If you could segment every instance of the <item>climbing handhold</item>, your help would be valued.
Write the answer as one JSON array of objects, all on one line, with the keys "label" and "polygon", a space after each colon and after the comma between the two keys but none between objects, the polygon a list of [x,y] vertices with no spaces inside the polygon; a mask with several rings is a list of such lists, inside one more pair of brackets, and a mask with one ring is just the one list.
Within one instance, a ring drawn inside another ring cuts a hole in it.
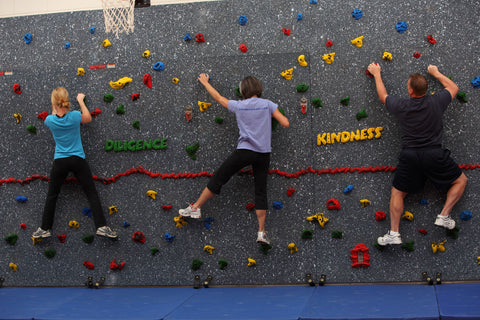
[{"label": "climbing handhold", "polygon": [[336,198],[332,198],[328,200],[326,204],[328,210],[340,210],[341,208],[341,206],[339,200],[335,199]]},{"label": "climbing handhold", "polygon": [[44,251],[44,255],[49,259],[55,258],[54,257],[56,254],[56,250],[54,249],[48,249]]},{"label": "climbing handhold", "polygon": [[135,94],[131,94],[131,97],[132,101],[135,101],[139,99],[140,97],[140,93],[133,93]]},{"label": "climbing handhold", "polygon": [[322,59],[328,64],[332,64],[334,61],[335,53],[328,53],[330,54],[326,54],[322,56]]},{"label": "climbing handhold", "polygon": [[110,46],[111,44],[111,43],[108,39],[104,39],[106,40],[103,40],[102,44],[103,48],[104,46],[105,48]]},{"label": "climbing handhold", "polygon": [[382,59],[390,61],[392,61],[393,57],[391,53],[385,51],[383,54]]},{"label": "climbing handhold", "polygon": [[476,89],[480,88],[480,76],[475,76],[477,77],[474,77],[471,81],[472,86]]},{"label": "climbing handhold", "polygon": [[411,212],[407,211],[406,210],[402,216],[402,218],[410,221],[413,221],[414,216]]},{"label": "climbing handhold", "polygon": [[298,249],[295,243],[291,243],[289,244],[288,245],[288,249],[289,249],[291,254],[292,254],[298,251]]},{"label": "climbing handhold", "polygon": [[153,190],[148,190],[146,193],[147,196],[153,198],[151,199],[156,199],[156,196],[157,192]]},{"label": "climbing handhold", "polygon": [[410,252],[414,251],[414,242],[413,240],[402,244],[401,247],[407,251]]},{"label": "climbing handhold", "polygon": [[191,120],[193,111],[193,107],[191,105],[187,105],[185,108],[185,112],[186,120],[189,121]]},{"label": "climbing handhold", "polygon": [[69,43],[68,41],[67,43],[65,43],[64,47],[65,49],[69,49],[71,45],[70,41]]},{"label": "climbing handhold", "polygon": [[116,259],[113,259],[110,264],[110,269],[113,270],[122,270],[125,265],[125,262],[122,262],[119,264],[116,263]]},{"label": "climbing handhold", "polygon": [[18,239],[18,235],[16,234],[12,234],[8,235],[4,238],[7,243],[11,245],[15,245],[15,244]]},{"label": "climbing handhold", "polygon": [[14,113],[14,117],[16,118],[16,122],[17,124],[20,123],[21,119],[22,119],[22,115],[19,113]]},{"label": "climbing handhold", "polygon": [[333,46],[333,42],[330,40],[329,39],[326,43],[326,47],[330,47]]},{"label": "climbing handhold", "polygon": [[175,237],[175,235],[172,235],[167,232],[167,233],[164,234],[164,239],[168,242],[173,242],[173,241]]},{"label": "climbing handhold", "polygon": [[192,160],[196,160],[196,152],[198,151],[199,147],[199,142],[197,142],[193,144],[186,147],[186,151],[188,155]]},{"label": "climbing handhold", "polygon": [[33,238],[32,236],[32,243],[34,247],[37,243],[42,241],[44,239],[40,238]]},{"label": "climbing handhold", "polygon": [[213,246],[209,245],[205,245],[203,249],[205,251],[209,253],[209,254],[213,254],[213,250],[215,249]]},{"label": "climbing handhold", "polygon": [[282,28],[282,32],[286,35],[289,36],[291,32],[291,29],[290,28],[286,29],[287,28]]},{"label": "climbing handhold", "polygon": [[367,114],[365,109],[363,109],[356,114],[356,119],[359,121],[364,118],[367,118],[368,116],[368,114]]},{"label": "climbing handhold", "polygon": [[86,235],[82,237],[82,239],[84,242],[89,244],[93,242],[94,240],[94,235]]},{"label": "climbing handhold", "polygon": [[325,224],[330,220],[324,216],[324,213],[319,213],[312,216],[307,217],[306,220],[309,221],[318,221],[319,225],[323,228],[325,227]]},{"label": "climbing handhold", "polygon": [[194,259],[192,262],[191,267],[191,269],[195,271],[196,270],[200,269],[200,268],[203,263],[202,261],[198,259]]},{"label": "climbing handhold", "polygon": [[248,203],[247,202],[246,207],[248,211],[252,211],[254,209],[255,205],[256,204],[249,202],[251,203]]},{"label": "climbing handhold", "polygon": [[363,46],[363,40],[364,36],[360,36],[356,38],[352,40],[351,39],[351,43],[360,48],[361,47]]},{"label": "climbing handhold", "polygon": [[91,34],[94,34],[95,32],[96,27],[94,26],[92,26],[89,30]]},{"label": "climbing handhold", "polygon": [[322,100],[319,98],[313,98],[312,101],[312,103],[315,108],[319,108],[323,107]]},{"label": "climbing handhold", "polygon": [[176,227],[178,228],[182,228],[184,226],[188,224],[185,220],[183,216],[179,215],[179,216],[174,217],[174,222],[176,223]]},{"label": "climbing handhold", "polygon": [[344,194],[346,194],[350,192],[354,189],[354,186],[353,185],[349,185],[344,189],[343,193],[344,191]]},{"label": "climbing handhold", "polygon": [[402,33],[407,30],[407,23],[405,21],[401,21],[396,24],[396,30],[400,33]]},{"label": "climbing handhold", "polygon": [[115,82],[111,81],[109,82],[110,86],[115,89],[120,89],[124,88],[124,86],[128,83],[132,82],[132,78],[126,77],[124,77]]},{"label": "climbing handhold", "polygon": [[211,103],[199,101],[197,103],[199,107],[201,112],[204,112],[213,104]]},{"label": "climbing handhold", "polygon": [[21,94],[22,92],[19,84],[17,83],[16,82],[13,86],[13,91],[17,94]]},{"label": "climbing handhold", "polygon": [[82,210],[82,214],[83,214],[89,217],[92,217],[92,212],[90,208],[83,208]]},{"label": "climbing handhold", "polygon": [[243,15],[243,14],[239,16],[238,23],[243,26],[246,25],[246,24],[248,20],[246,16],[247,15]]},{"label": "climbing handhold", "polygon": [[16,199],[16,201],[23,203],[24,203],[29,199],[25,196],[17,196]]},{"label": "climbing handhold", "polygon": [[30,33],[26,33],[24,36],[24,40],[26,44],[30,44],[33,38],[33,35]]},{"label": "climbing handhold", "polygon": [[211,226],[211,224],[214,220],[214,218],[212,217],[206,217],[204,221],[204,225],[207,230],[209,230]]},{"label": "climbing handhold", "polygon": [[343,232],[338,230],[333,230],[331,234],[332,238],[338,239],[342,239],[343,237]]},{"label": "climbing handhold", "polygon": [[253,267],[257,265],[255,264],[257,264],[255,260],[251,258],[248,258],[248,267]]},{"label": "climbing handhold", "polygon": [[159,61],[155,63],[152,68],[153,69],[157,71],[163,71],[165,68],[165,66],[163,62]]},{"label": "climbing handhold", "polygon": [[363,208],[368,207],[366,206],[370,205],[371,202],[367,199],[361,199],[360,202]]},{"label": "climbing handhold", "polygon": [[79,228],[79,223],[77,221],[73,220],[71,220],[70,222],[69,220],[68,226],[71,228],[75,229]]},{"label": "climbing handhold", "polygon": [[145,50],[142,54],[142,57],[147,58],[150,56],[150,51],[149,50]]},{"label": "climbing handhold", "polygon": [[317,4],[318,2],[318,0],[310,0],[309,3],[312,4]]},{"label": "climbing handhold", "polygon": [[198,33],[197,35],[196,33],[196,42],[201,43],[205,42],[204,35],[202,33]]},{"label": "climbing handhold", "polygon": [[239,49],[242,53],[246,53],[247,51],[248,50],[246,45],[242,43],[241,45],[240,43]]},{"label": "climbing handhold", "polygon": [[296,18],[297,20],[298,21],[303,20],[303,14],[302,13],[298,13]]},{"label": "climbing handhold", "polygon": [[386,219],[386,215],[385,212],[381,211],[376,211],[375,213],[375,217],[376,221],[381,221]]},{"label": "climbing handhold", "polygon": [[114,213],[118,213],[118,210],[116,206],[110,206],[109,209],[109,215],[112,215]]},{"label": "climbing handhold", "polygon": [[125,114],[125,110],[124,105],[119,105],[116,110],[116,113],[120,115],[121,115]]},{"label": "climbing handhold", "polygon": [[[356,268],[359,267],[367,267],[370,265],[369,260],[370,259],[368,246],[367,248],[365,244],[362,243],[358,243],[354,248],[349,251],[351,251],[352,267]],[[361,253],[360,255],[358,254]],[[362,259],[359,258],[361,257]]]},{"label": "climbing handhold", "polygon": [[296,88],[297,92],[302,93],[307,91],[309,87],[309,85],[304,84],[306,83],[303,83],[299,84]]},{"label": "climbing handhold", "polygon": [[457,239],[459,235],[459,230],[460,230],[458,226],[456,226],[452,229],[445,229],[446,235],[446,236],[451,238],[453,239]]},{"label": "climbing handhold", "polygon": [[29,133],[36,134],[37,132],[36,127],[33,125],[28,125],[27,127],[27,131],[31,132]]},{"label": "climbing handhold", "polygon": [[287,191],[287,195],[290,197],[293,195],[296,190],[293,188],[288,188]]},{"label": "climbing handhold", "polygon": [[152,87],[152,82],[151,75],[147,73],[143,76],[142,82],[143,80],[143,82],[147,87],[151,89]]},{"label": "climbing handhold", "polygon": [[113,94],[108,93],[104,95],[104,101],[108,103],[112,102],[114,98]]},{"label": "climbing handhold", "polygon": [[153,256],[160,251],[159,250],[159,249],[155,247],[152,247],[150,250],[152,256]]},{"label": "climbing handhold", "polygon": [[414,52],[413,57],[418,59],[419,58],[421,57],[421,53],[417,52]]},{"label": "climbing handhold", "polygon": [[188,32],[183,38],[184,41],[190,41],[192,38]]},{"label": "climbing handhold", "polygon": [[352,15],[355,20],[359,20],[363,15],[363,14],[362,10],[361,10],[357,8],[355,8],[352,13]]},{"label": "climbing handhold", "polygon": [[21,229],[25,230],[27,227],[28,226],[24,223],[21,223],[20,225]]},{"label": "climbing handhold", "polygon": [[226,260],[222,259],[221,259],[218,261],[219,269],[223,270],[227,267],[228,263]]},{"label": "climbing handhold", "polygon": [[66,239],[66,234],[60,234],[62,235],[57,235],[57,239],[58,239],[60,243],[65,243]]},{"label": "climbing handhold", "polygon": [[87,269],[89,269],[93,270],[94,268],[93,262],[92,264],[90,261],[84,261],[83,264]]},{"label": "climbing handhold", "polygon": [[420,204],[425,205],[429,204],[428,203],[428,200],[423,198],[419,200]]},{"label": "climbing handhold", "polygon": [[82,76],[86,75],[85,74],[85,72],[84,68],[78,68],[77,71],[77,75]]},{"label": "climbing handhold", "polygon": [[166,211],[168,211],[172,209],[173,207],[173,205],[162,205],[162,209]]},{"label": "climbing handhold", "polygon": [[427,35],[427,41],[432,44],[435,44],[437,42],[432,35]]},{"label": "climbing handhold", "polygon": [[94,118],[95,118],[100,114],[103,112],[97,107],[96,109],[90,112],[91,116]]},{"label": "climbing handhold", "polygon": [[274,201],[272,205],[273,208],[278,210],[282,208],[283,208],[283,203],[280,201]]},{"label": "climbing handhold", "polygon": [[466,97],[466,93],[462,91],[458,93],[457,96],[456,96],[459,101],[463,103],[467,103],[468,101]]},{"label": "climbing handhold", "polygon": [[281,72],[281,76],[285,78],[287,80],[291,80],[291,79],[293,75],[293,68],[292,68],[285,70]]},{"label": "climbing handhold", "polygon": [[298,58],[298,63],[299,61],[300,66],[305,67],[309,64],[305,61],[305,57],[304,55],[300,55]]},{"label": "climbing handhold", "polygon": [[10,263],[9,264],[10,269],[12,269],[12,271],[16,272],[18,267],[17,265],[12,262]]},{"label": "climbing handhold", "polygon": [[272,245],[264,243],[261,243],[259,249],[260,247],[260,251],[265,255],[267,255],[270,249],[272,249]]},{"label": "climbing handhold", "polygon": [[345,106],[348,106],[349,104],[350,97],[348,95],[347,97],[343,97],[340,101],[341,104]]},{"label": "climbing handhold", "polygon": [[301,234],[302,239],[312,239],[313,237],[313,230],[305,229],[302,232],[302,236]]},{"label": "climbing handhold", "polygon": [[420,230],[419,228],[419,232],[424,235],[425,235],[429,232],[425,229],[421,228]]},{"label": "climbing handhold", "polygon": [[465,210],[460,213],[460,217],[463,221],[467,221],[471,219],[473,217],[473,213],[471,211]]},{"label": "climbing handhold", "polygon": [[222,124],[224,120],[224,119],[220,117],[216,117],[215,119],[215,123],[220,124]]},{"label": "climbing handhold", "polygon": [[446,251],[445,250],[445,246],[444,245],[446,241],[446,240],[443,241],[437,244],[435,241],[432,241],[432,245],[431,245],[433,253],[437,253],[437,251],[442,252]]},{"label": "climbing handhold", "polygon": [[135,242],[144,244],[145,242],[145,237],[144,233],[140,231],[137,231],[132,234],[132,240]]},{"label": "climbing handhold", "polygon": [[123,221],[123,223],[122,224],[124,228],[126,228],[130,226],[130,223],[127,221]]},{"label": "climbing handhold", "polygon": [[177,84],[179,83],[179,78],[173,77],[172,79],[172,83]]}]

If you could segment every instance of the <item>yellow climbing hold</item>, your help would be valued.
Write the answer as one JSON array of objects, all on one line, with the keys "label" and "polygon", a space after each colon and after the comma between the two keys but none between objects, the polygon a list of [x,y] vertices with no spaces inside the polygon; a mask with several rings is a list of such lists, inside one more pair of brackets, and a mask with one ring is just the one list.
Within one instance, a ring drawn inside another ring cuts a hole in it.
[{"label": "yellow climbing hold", "polygon": [[109,214],[112,215],[113,213],[117,213],[118,211],[117,207],[115,206],[110,206],[109,209]]},{"label": "yellow climbing hold", "polygon": [[209,254],[213,254],[213,250],[215,249],[213,246],[209,245],[205,245],[203,249],[205,251],[209,253]]},{"label": "yellow climbing hold", "polygon": [[124,88],[124,86],[128,83],[132,82],[132,78],[126,77],[124,77],[115,82],[111,81],[110,82],[110,86],[115,89],[120,89]]},{"label": "yellow climbing hold", "polygon": [[21,119],[22,119],[22,115],[19,113],[14,113],[14,115],[12,115],[16,118],[16,122],[17,124],[20,123]]},{"label": "yellow climbing hold", "polygon": [[213,104],[211,103],[206,102],[198,101],[198,106],[200,107],[200,111],[203,112],[205,112],[208,108],[209,107]]},{"label": "yellow climbing hold", "polygon": [[289,68],[291,69],[283,70],[285,71],[281,72],[281,76],[285,78],[287,80],[291,80],[291,79],[293,75],[293,68]]},{"label": "yellow climbing hold", "polygon": [[150,53],[150,51],[149,50],[145,50],[142,55],[142,57],[147,58],[149,57]]},{"label": "yellow climbing hold", "polygon": [[352,40],[351,39],[351,43],[360,48],[363,44],[363,40],[364,36],[360,36],[356,38]]},{"label": "yellow climbing hold", "polygon": [[413,221],[414,216],[413,215],[411,212],[407,211],[405,211],[405,212],[402,216],[402,218],[410,221]]},{"label": "yellow climbing hold", "polygon": [[444,243],[445,245],[446,240],[443,241],[438,244],[434,241],[432,241],[432,249],[433,253],[436,253],[437,251],[444,252],[445,250]]},{"label": "yellow climbing hold", "polygon": [[330,220],[324,216],[324,213],[319,213],[312,216],[307,217],[306,220],[309,221],[318,221],[321,227],[324,228],[326,223]]},{"label": "yellow climbing hold", "polygon": [[304,55],[300,55],[298,58],[298,63],[299,61],[300,66],[305,67],[309,64],[305,61],[305,57]]},{"label": "yellow climbing hold", "polygon": [[148,195],[146,196],[153,198],[151,199],[156,199],[156,196],[157,192],[153,190],[148,190],[146,194]]},{"label": "yellow climbing hold", "polygon": [[68,224],[70,228],[76,229],[79,228],[79,223],[77,221],[73,220],[70,220]]},{"label": "yellow climbing hold", "polygon": [[382,59],[392,61],[393,57],[391,53],[385,51],[383,54]]},{"label": "yellow climbing hold", "polygon": [[183,216],[179,215],[179,216],[174,217],[174,222],[176,223],[176,227],[178,228],[182,228],[183,226],[188,224],[185,220]]},{"label": "yellow climbing hold", "polygon": [[34,238],[32,237],[33,246],[35,246],[38,242],[42,241],[42,238]]},{"label": "yellow climbing hold", "polygon": [[248,267],[252,267],[256,266],[257,263],[256,262],[254,259],[248,258]]},{"label": "yellow climbing hold", "polygon": [[17,271],[17,267],[18,269],[17,265],[12,262],[9,264],[9,266],[14,272]]},{"label": "yellow climbing hold", "polygon": [[82,76],[86,75],[85,74],[85,69],[83,68],[78,68],[77,71],[77,75]]},{"label": "yellow climbing hold", "polygon": [[478,257],[477,258],[478,263],[480,266],[480,256]]},{"label": "yellow climbing hold", "polygon": [[172,79],[172,83],[177,84],[179,83],[179,79],[175,77],[173,78]]},{"label": "yellow climbing hold", "polygon": [[361,199],[360,202],[363,208],[368,207],[366,206],[370,205],[371,202],[367,199]]},{"label": "yellow climbing hold", "polygon": [[111,42],[107,39],[106,39],[102,42],[102,46],[106,48],[107,47],[111,45]]},{"label": "yellow climbing hold", "polygon": [[290,249],[290,253],[292,254],[298,251],[298,249],[295,243],[291,243],[288,245],[288,249]]},{"label": "yellow climbing hold", "polygon": [[330,64],[334,62],[335,53],[328,53],[330,54],[326,54],[322,56],[322,59],[328,64]]}]

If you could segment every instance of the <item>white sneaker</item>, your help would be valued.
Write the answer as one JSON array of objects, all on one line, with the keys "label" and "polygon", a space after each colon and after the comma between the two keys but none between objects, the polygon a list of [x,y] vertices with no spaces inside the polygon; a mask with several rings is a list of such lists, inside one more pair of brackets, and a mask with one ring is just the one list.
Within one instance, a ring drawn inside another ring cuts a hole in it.
[{"label": "white sneaker", "polygon": [[184,209],[180,209],[179,212],[180,215],[185,217],[189,217],[197,219],[201,218],[201,209],[199,208],[194,208],[192,203],[190,206]]},{"label": "white sneaker", "polygon": [[51,236],[51,231],[49,230],[44,230],[40,227],[32,234],[32,238],[38,239],[39,238],[46,238]]},{"label": "white sneaker", "polygon": [[402,244],[402,240],[400,235],[398,232],[397,235],[391,235],[389,230],[383,237],[379,237],[377,240],[378,244],[383,246],[391,244]]},{"label": "white sneaker", "polygon": [[257,235],[257,243],[266,244],[270,244],[270,242],[266,235],[266,232],[258,232]]},{"label": "white sneaker", "polygon": [[434,224],[438,226],[444,227],[450,230],[454,229],[456,224],[454,220],[448,216],[437,215],[437,217]]}]

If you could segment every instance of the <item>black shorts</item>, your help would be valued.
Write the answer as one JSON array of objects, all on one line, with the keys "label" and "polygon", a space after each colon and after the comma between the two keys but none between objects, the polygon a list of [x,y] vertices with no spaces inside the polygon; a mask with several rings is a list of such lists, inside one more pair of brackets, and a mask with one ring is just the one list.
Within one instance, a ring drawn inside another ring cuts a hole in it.
[{"label": "black shorts", "polygon": [[419,193],[423,188],[427,178],[439,189],[443,191],[449,189],[451,185],[462,173],[458,165],[450,156],[450,150],[438,147],[433,148],[423,148],[419,149],[411,148],[406,148],[401,151],[399,158],[399,163],[397,167],[393,181],[393,186],[400,191],[408,193]]}]

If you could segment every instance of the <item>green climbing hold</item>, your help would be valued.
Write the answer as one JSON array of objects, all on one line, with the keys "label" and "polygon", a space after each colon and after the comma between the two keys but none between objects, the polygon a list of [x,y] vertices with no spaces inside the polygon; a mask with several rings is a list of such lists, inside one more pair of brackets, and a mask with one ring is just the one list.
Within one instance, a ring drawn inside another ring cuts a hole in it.
[{"label": "green climbing hold", "polygon": [[301,234],[302,239],[312,239],[313,237],[313,230],[305,229],[302,232],[302,236]]},{"label": "green climbing hold", "polygon": [[385,248],[386,247],[381,245],[377,242],[375,242],[374,245],[379,251],[383,251]]},{"label": "green climbing hold", "polygon": [[[272,131],[276,129],[279,123],[276,119],[272,117]],[[285,112],[283,108],[278,107],[278,109],[284,116],[285,114]]]},{"label": "green climbing hold", "polygon": [[48,249],[44,251],[45,256],[49,259],[55,258],[54,257],[56,254],[56,250],[54,249]]},{"label": "green climbing hold", "polygon": [[452,238],[452,239],[456,239],[458,238],[459,230],[460,230],[458,226],[455,226],[452,230],[446,229],[446,236]]},{"label": "green climbing hold", "polygon": [[304,84],[306,83],[303,83],[299,84],[296,88],[297,92],[302,93],[307,91],[309,87],[309,85]]},{"label": "green climbing hold", "polygon": [[237,96],[237,97],[242,98],[243,98],[243,97],[240,91],[239,87],[237,87],[235,88],[235,92]]},{"label": "green climbing hold", "polygon": [[267,255],[269,250],[272,249],[272,245],[264,243],[263,242],[260,246],[260,251],[265,255]]},{"label": "green climbing hold", "polygon": [[9,243],[11,245],[15,245],[16,242],[18,238],[17,234],[11,234],[9,235],[4,238],[8,244]]},{"label": "green climbing hold", "polygon": [[199,269],[200,269],[200,268],[203,263],[202,261],[198,259],[194,259],[192,262],[191,267],[191,269],[195,271]]},{"label": "green climbing hold", "polygon": [[457,98],[460,102],[465,103],[469,102],[468,101],[466,97],[466,93],[462,91],[463,92],[459,92],[457,95]]},{"label": "green climbing hold", "polygon": [[402,244],[401,247],[407,251],[410,252],[414,251],[414,246],[413,248],[414,242],[413,240]]},{"label": "green climbing hold", "polygon": [[338,230],[334,230],[333,232],[332,230],[332,238],[341,239],[343,238],[343,232]]},{"label": "green climbing hold", "polygon": [[220,117],[216,117],[215,120],[216,123],[218,124],[222,124],[224,120],[224,119]]},{"label": "green climbing hold", "polygon": [[321,99],[317,97],[317,98],[312,99],[312,103],[315,108],[323,107],[323,105]]},{"label": "green climbing hold", "polygon": [[350,105],[349,104],[350,97],[348,96],[343,98],[342,97],[341,101],[340,101],[342,105],[346,106]]},{"label": "green climbing hold", "polygon": [[221,259],[218,261],[219,269],[224,270],[227,266],[228,264],[226,260],[222,259]]},{"label": "green climbing hold", "polygon": [[189,156],[192,160],[196,160],[196,153],[199,148],[199,142],[195,142],[197,143],[190,145],[186,147],[186,151]]},{"label": "green climbing hold", "polygon": [[86,243],[92,243],[94,240],[94,235],[86,235],[82,237],[82,240]]},{"label": "green climbing hold", "polygon": [[37,134],[37,131],[35,126],[33,125],[28,125],[27,127],[27,131],[28,131],[33,134]]},{"label": "green climbing hold", "polygon": [[104,101],[108,103],[112,102],[114,98],[113,94],[107,93],[109,94],[105,94],[104,97]]},{"label": "green climbing hold", "polygon": [[136,120],[132,123],[132,127],[136,129],[140,129],[140,125],[138,120]]},{"label": "green climbing hold", "polygon": [[155,247],[152,247],[150,250],[152,256],[153,256],[159,252],[159,249]]},{"label": "green climbing hold", "polygon": [[120,115],[126,114],[125,113],[124,105],[119,105],[116,110],[116,113]]},{"label": "green climbing hold", "polygon": [[365,109],[362,109],[361,111],[357,113],[356,117],[358,121],[364,118],[367,118],[368,116]]}]

